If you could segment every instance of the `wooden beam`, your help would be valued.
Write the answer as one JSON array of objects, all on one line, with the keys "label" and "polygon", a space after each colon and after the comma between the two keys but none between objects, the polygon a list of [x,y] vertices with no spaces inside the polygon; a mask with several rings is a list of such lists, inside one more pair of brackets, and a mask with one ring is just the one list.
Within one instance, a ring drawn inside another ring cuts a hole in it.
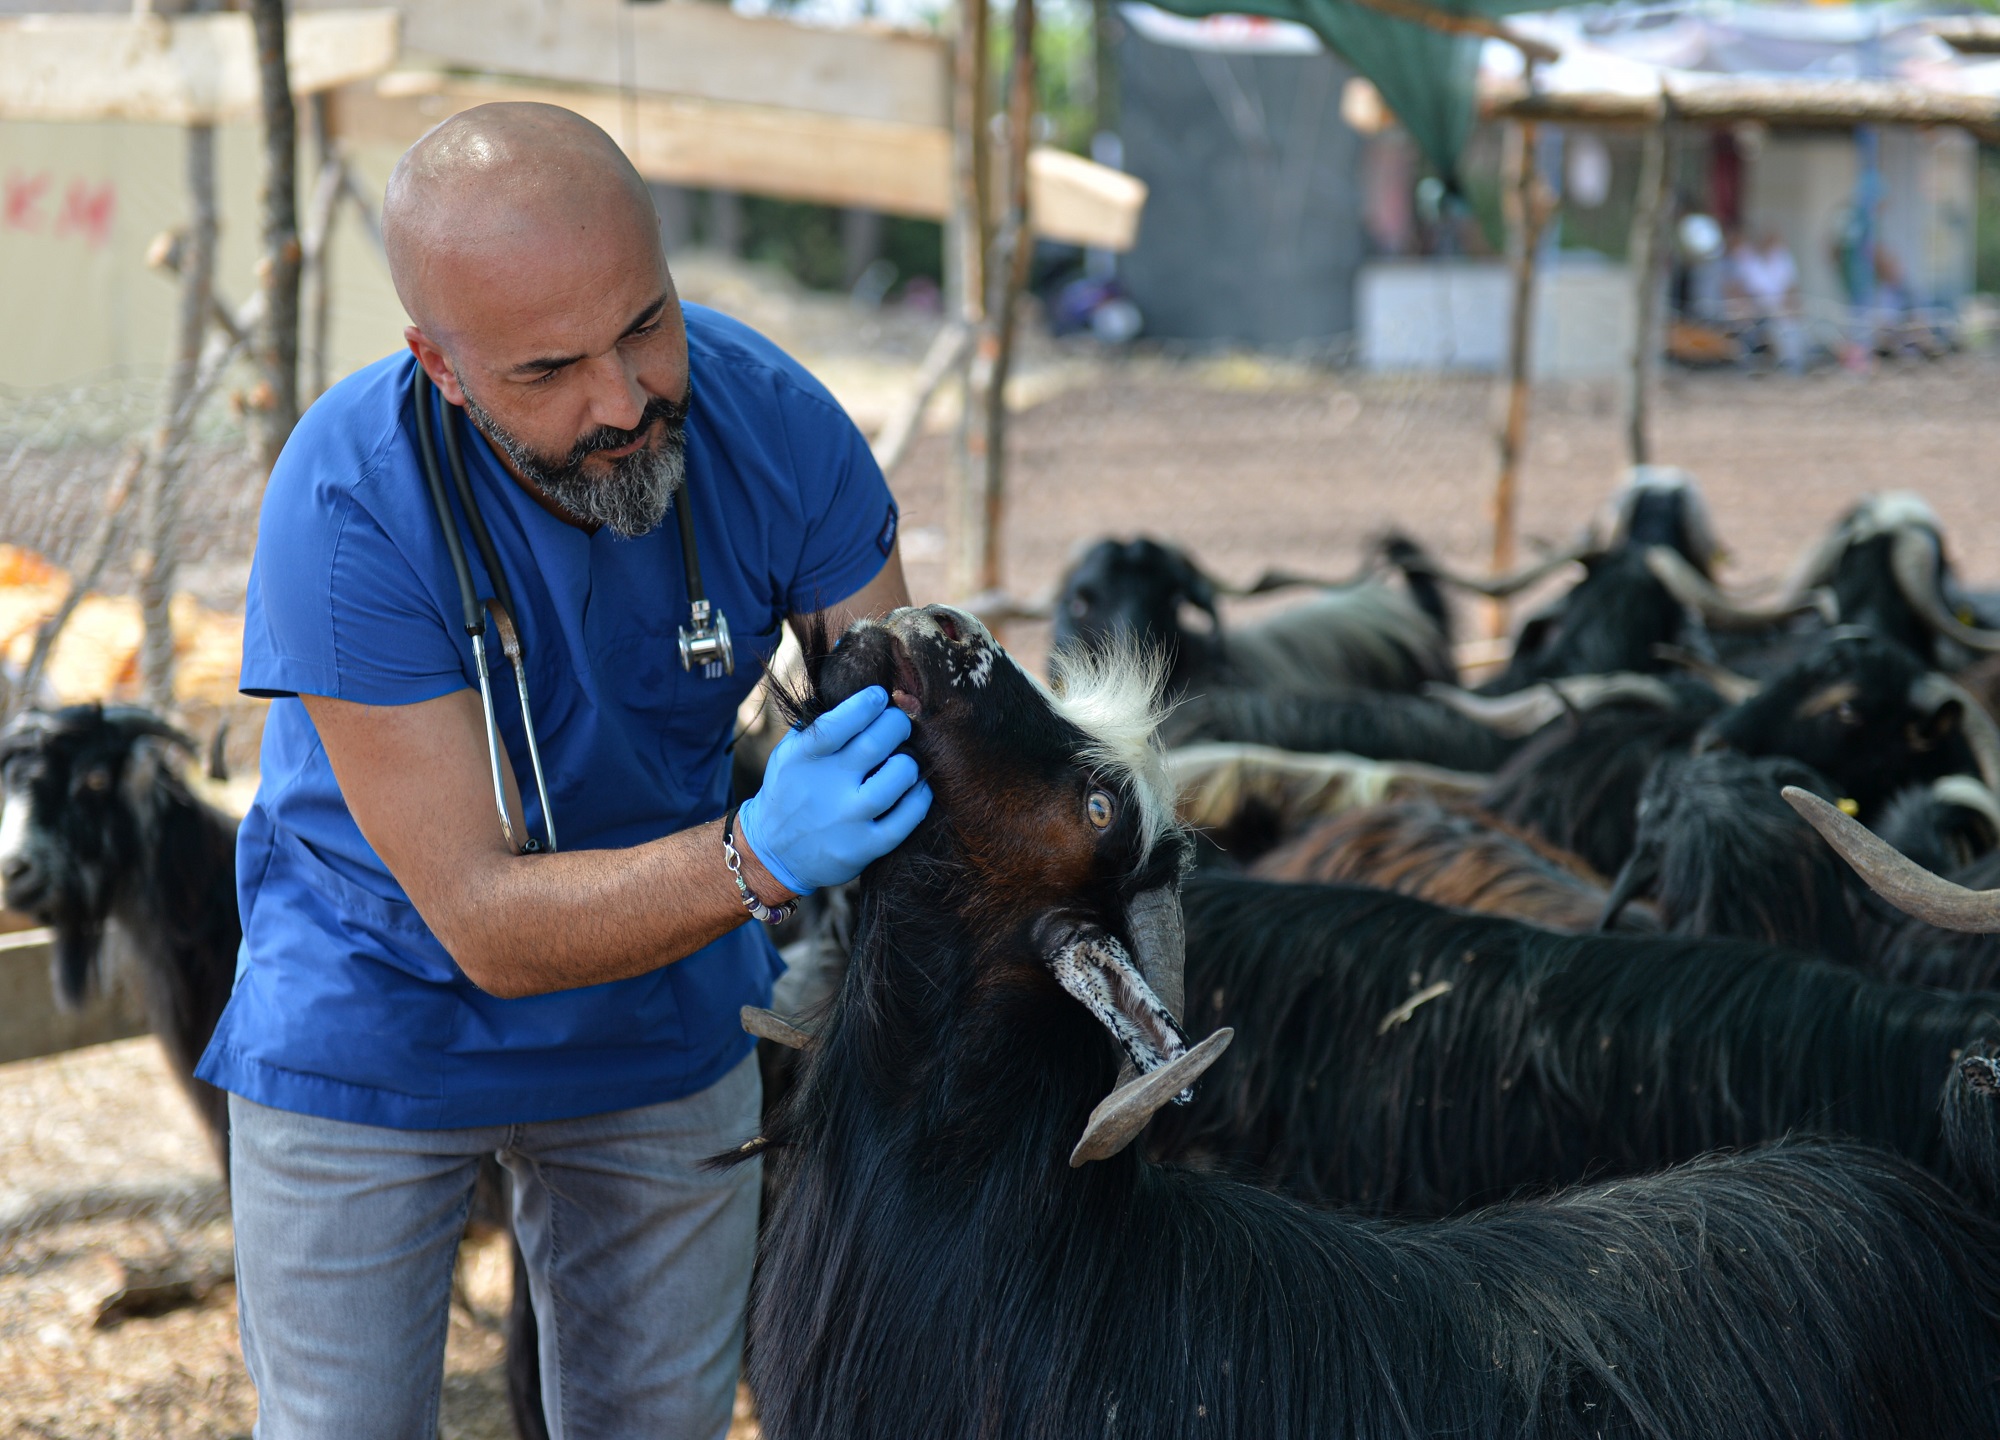
[{"label": "wooden beam", "polygon": [[411,52],[436,58],[446,68],[590,85],[615,86],[729,103],[787,107],[877,122],[945,128],[949,123],[948,50],[939,36],[867,27],[832,29],[735,14],[724,4],[626,4],[616,0],[418,0],[406,7],[404,43]]},{"label": "wooden beam", "polygon": [[[341,134],[350,143],[408,144],[446,116],[474,105],[501,100],[533,100],[564,106],[588,117],[616,138],[631,133],[628,147],[640,172],[655,181],[944,220],[951,204],[952,140],[947,129],[881,123],[791,109],[642,94],[628,102],[614,90],[398,71],[377,87],[356,87],[338,96]],[[1147,191],[1142,181],[1087,160],[1043,147],[1029,155],[1030,206],[1038,234],[1052,240],[1119,251],[1132,248]]]},{"label": "wooden beam", "polygon": [[1482,16],[1463,14],[1424,3],[1420,0],[1355,0],[1363,7],[1391,17],[1445,33],[1498,40],[1513,46],[1532,62],[1552,62],[1560,58],[1560,51],[1547,43],[1524,36],[1497,21]]},{"label": "wooden beam", "polygon": [[[260,100],[258,52],[249,15],[227,13],[164,17],[156,15],[27,15],[0,21],[0,119],[78,121],[117,119],[178,124],[210,124],[254,113]],[[399,18],[395,10],[305,11],[292,19],[288,45],[290,85],[295,93],[314,93],[382,74],[396,62]]]},{"label": "wooden beam", "polygon": [[1721,79],[1710,82],[1676,85],[1664,93],[1631,94],[1602,92],[1528,93],[1516,86],[1484,97],[1482,108],[1488,117],[1562,124],[1659,124],[1670,103],[1675,118],[1691,123],[1717,125],[1753,122],[1809,128],[1848,128],[1865,124],[1951,125],[1984,132],[2000,127],[2000,103],[1991,98],[1937,91],[1892,81],[1852,80],[1837,82]]},{"label": "wooden beam", "polygon": [[74,1014],[60,1011],[54,1003],[51,973],[53,933],[45,928],[0,935],[0,1065],[147,1033],[147,1025],[132,998],[119,986]]},{"label": "wooden beam", "polygon": [[1960,53],[1983,55],[2000,54],[2000,17],[1984,16],[1962,16],[1937,20],[1929,27],[1930,31]]}]

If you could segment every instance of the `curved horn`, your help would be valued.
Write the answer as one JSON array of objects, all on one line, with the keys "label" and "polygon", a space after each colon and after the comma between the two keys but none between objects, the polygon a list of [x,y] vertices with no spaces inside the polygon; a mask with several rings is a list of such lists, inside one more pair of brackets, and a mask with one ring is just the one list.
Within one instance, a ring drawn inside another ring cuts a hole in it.
[{"label": "curved horn", "polygon": [[804,1051],[812,1048],[814,1038],[811,1033],[792,1024],[769,1009],[745,1005],[740,1009],[740,1024],[747,1033],[792,1049]]},{"label": "curved horn", "polygon": [[1579,544],[1505,576],[1478,578],[1461,575],[1432,560],[1422,567],[1439,581],[1488,598],[1499,599],[1508,598],[1555,574],[1566,566],[1579,562],[1594,551],[1595,546]]},{"label": "curved horn", "polygon": [[1147,1074],[1121,1084],[1095,1107],[1069,1160],[1072,1168],[1114,1156],[1126,1147],[1157,1111],[1183,1094],[1217,1060],[1233,1039],[1233,1028],[1221,1028],[1179,1056]]},{"label": "curved horn", "polygon": [[1891,543],[1890,558],[1892,574],[1906,601],[1934,631],[1970,649],[1985,653],[2000,652],[2000,632],[1978,629],[1963,622],[1945,607],[1940,580],[1938,553],[1928,532],[1912,525],[1898,531]]},{"label": "curved horn", "polygon": [[119,728],[135,738],[149,737],[162,739],[184,750],[190,757],[200,759],[201,747],[192,737],[152,712],[137,706],[112,706],[101,711],[104,722]]},{"label": "curved horn", "polygon": [[1992,829],[1996,837],[2000,837],[2000,797],[1989,785],[1965,775],[1952,775],[1934,782],[1930,788],[1933,798],[1939,802],[1970,810],[1982,817]]},{"label": "curved horn", "polygon": [[1677,602],[1699,613],[1708,624],[1722,628],[1760,628],[1772,625],[1805,611],[1818,609],[1817,603],[1809,598],[1785,599],[1763,606],[1753,606],[1733,600],[1675,550],[1667,546],[1650,546],[1644,554],[1648,570]]},{"label": "curved horn", "polygon": [[1546,681],[1505,696],[1480,695],[1437,682],[1426,684],[1423,693],[1502,734],[1517,737],[1528,735],[1563,714],[1568,707],[1586,710],[1609,703],[1631,699],[1669,709],[1676,700],[1670,687],[1655,677],[1626,672],[1568,677]]},{"label": "curved horn", "polygon": [[1917,681],[1911,696],[1912,702],[1933,711],[1946,703],[1955,702],[1960,706],[1962,726],[1966,741],[1973,754],[1982,780],[1989,789],[2000,791],[2000,726],[1983,706],[1959,684],[1940,672],[1931,672]]},{"label": "curved horn", "polygon": [[1781,794],[1806,819],[1876,893],[1913,917],[1942,928],[1971,933],[2000,932],[2000,891],[1974,891],[1947,881],[1920,867],[1827,801],[1795,786],[1786,786]]},{"label": "curved horn", "polygon": [[1136,967],[1176,1020],[1184,1019],[1185,936],[1178,882],[1137,895],[1127,908],[1127,920]]},{"label": "curved horn", "polygon": [[1664,662],[1685,670],[1707,683],[1730,705],[1738,704],[1760,692],[1762,683],[1731,670],[1719,663],[1680,646],[1656,643],[1652,648],[1653,655]]}]

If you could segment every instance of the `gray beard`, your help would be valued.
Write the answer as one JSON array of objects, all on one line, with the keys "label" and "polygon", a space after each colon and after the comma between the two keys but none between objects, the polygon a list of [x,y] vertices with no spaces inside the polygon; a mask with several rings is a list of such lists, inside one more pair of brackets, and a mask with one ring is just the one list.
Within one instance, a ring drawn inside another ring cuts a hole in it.
[{"label": "gray beard", "polygon": [[[659,526],[686,477],[685,422],[692,396],[691,387],[687,400],[678,405],[656,398],[650,401],[639,426],[626,433],[600,430],[580,440],[569,456],[559,461],[537,452],[506,430],[465,390],[466,409],[474,425],[504,453],[523,477],[585,526],[606,528],[627,539],[646,534]],[[583,465],[592,453],[626,444],[652,428],[656,422],[664,422],[664,433],[657,448],[648,446],[611,461],[609,473],[593,478],[584,473]]]}]

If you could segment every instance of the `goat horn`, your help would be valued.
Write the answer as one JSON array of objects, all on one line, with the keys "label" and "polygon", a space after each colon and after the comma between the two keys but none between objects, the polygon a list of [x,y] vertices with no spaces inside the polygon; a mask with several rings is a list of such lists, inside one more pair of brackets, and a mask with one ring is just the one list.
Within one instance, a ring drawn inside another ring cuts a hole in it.
[{"label": "goat horn", "polygon": [[149,710],[136,706],[105,707],[101,716],[107,724],[116,726],[134,737],[152,737],[162,739],[183,749],[191,757],[200,759],[201,747],[193,738]]},{"label": "goat horn", "polygon": [[1974,891],[1945,880],[1924,869],[1822,798],[1790,785],[1781,792],[1788,803],[1807,820],[1873,890],[1899,909],[1939,928],[1972,933],[2000,932],[2000,891]]},{"label": "goat horn", "polygon": [[1697,612],[1709,624],[1724,628],[1762,628],[1808,610],[1818,610],[1818,603],[1808,598],[1786,599],[1763,606],[1752,606],[1732,599],[1670,546],[1651,546],[1644,552],[1647,569],[1678,603]]},{"label": "goat horn", "polygon": [[812,1033],[790,1023],[770,1009],[745,1005],[740,1010],[741,1027],[753,1036],[790,1048],[803,1051],[813,1048],[814,1038]]},{"label": "goat horn", "polygon": [[1159,887],[1136,896],[1127,909],[1127,925],[1133,945],[1133,963],[1176,1020],[1184,1019],[1185,936],[1178,884]]},{"label": "goat horn", "polygon": [[1911,695],[1912,703],[1920,705],[1933,712],[1947,703],[1957,703],[1960,708],[1965,739],[1974,756],[1982,780],[1989,789],[2000,790],[2000,726],[1979,702],[1959,684],[1940,672],[1931,672],[1918,681]]},{"label": "goat horn", "polygon": [[1500,599],[1510,597],[1553,575],[1565,567],[1580,561],[1593,552],[1594,546],[1577,545],[1507,575],[1479,578],[1461,575],[1434,561],[1411,565],[1407,568],[1425,570],[1439,581],[1488,598]]},{"label": "goat horn", "polygon": [[1658,874],[1657,858],[1646,850],[1636,850],[1621,869],[1608,895],[1595,927],[1600,932],[1610,931],[1622,914],[1640,893],[1654,883]]},{"label": "goat horn", "polygon": [[1651,651],[1657,659],[1687,671],[1706,682],[1729,704],[1738,704],[1761,692],[1761,683],[1731,670],[1718,662],[1680,646],[1668,644],[1655,644]]},{"label": "goat horn", "polygon": [[1119,1085],[1095,1107],[1069,1160],[1072,1168],[1111,1157],[1129,1145],[1154,1114],[1192,1085],[1221,1055],[1233,1039],[1233,1029],[1224,1027],[1157,1069]]},{"label": "goat horn", "polygon": [[1505,696],[1481,696],[1437,681],[1425,685],[1424,693],[1504,735],[1519,737],[1529,734],[1562,715],[1569,706],[1585,710],[1616,701],[1635,700],[1668,709],[1674,702],[1673,690],[1657,678],[1628,672],[1567,677],[1544,682]]},{"label": "goat horn", "polygon": [[1970,649],[1984,653],[2000,652],[2000,632],[1974,628],[1950,613],[1943,601],[1938,556],[1929,533],[1913,526],[1901,529],[1891,542],[1890,559],[1893,577],[1906,600],[1932,630]]},{"label": "goat horn", "polygon": [[1930,787],[1933,798],[1939,802],[1973,811],[1987,821],[1992,828],[1996,837],[2000,837],[2000,797],[1988,784],[1965,775],[1951,775],[1938,780]]}]

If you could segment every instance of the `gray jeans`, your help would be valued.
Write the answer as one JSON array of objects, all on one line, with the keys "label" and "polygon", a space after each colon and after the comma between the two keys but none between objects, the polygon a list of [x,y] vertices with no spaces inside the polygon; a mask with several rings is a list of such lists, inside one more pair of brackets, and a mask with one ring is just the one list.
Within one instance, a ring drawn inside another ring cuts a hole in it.
[{"label": "gray jeans", "polygon": [[597,1436],[721,1438],[728,1428],[739,1369],[757,1220],[760,1171],[755,1161],[715,1174],[700,1163],[759,1132],[761,1087],[753,1056],[706,1091],[668,1103],[572,1120],[451,1130],[403,1131],[305,1116],[230,1097],[232,1189],[242,1347],[259,1399],[258,1440],[409,1440],[436,1434],[454,1263],[481,1155],[496,1154],[513,1176],[515,1222],[530,1272],[545,1406],[554,1440]]}]

